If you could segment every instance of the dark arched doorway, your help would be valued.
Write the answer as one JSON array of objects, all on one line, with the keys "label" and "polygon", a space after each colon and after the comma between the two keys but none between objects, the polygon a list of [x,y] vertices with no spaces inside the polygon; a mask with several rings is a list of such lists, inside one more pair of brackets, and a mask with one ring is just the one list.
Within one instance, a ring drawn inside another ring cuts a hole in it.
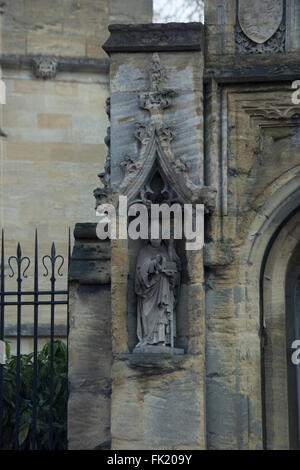
[{"label": "dark arched doorway", "polygon": [[291,360],[293,351],[292,346],[293,341],[300,339],[300,211],[296,211],[287,218],[276,231],[267,251],[262,277],[262,326],[263,332],[262,355],[263,383],[263,396],[265,440],[265,448],[270,449],[291,449],[299,448],[300,396],[300,369]]},{"label": "dark arched doorway", "polygon": [[300,365],[295,364],[291,358],[295,350],[292,343],[296,340],[300,340],[300,242],[292,254],[289,262],[286,280],[286,326],[287,348],[287,362],[288,384],[289,425],[290,448],[295,449],[300,449]]}]

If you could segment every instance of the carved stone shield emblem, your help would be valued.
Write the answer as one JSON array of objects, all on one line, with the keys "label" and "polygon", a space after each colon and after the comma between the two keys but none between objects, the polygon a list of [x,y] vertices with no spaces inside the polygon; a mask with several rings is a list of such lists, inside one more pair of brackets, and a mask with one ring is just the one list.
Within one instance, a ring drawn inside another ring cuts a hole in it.
[{"label": "carved stone shield emblem", "polygon": [[263,43],[270,39],[277,30],[281,23],[283,14],[283,0],[239,0],[238,16],[241,28],[246,36],[253,41],[259,44]]}]

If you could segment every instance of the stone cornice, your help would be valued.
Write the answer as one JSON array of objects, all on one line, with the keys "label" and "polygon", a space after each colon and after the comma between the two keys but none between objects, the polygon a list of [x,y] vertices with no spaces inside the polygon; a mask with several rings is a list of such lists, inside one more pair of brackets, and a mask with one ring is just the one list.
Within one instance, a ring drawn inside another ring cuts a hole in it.
[{"label": "stone cornice", "polygon": [[276,56],[259,56],[257,55],[249,57],[245,56],[217,56],[205,62],[204,79],[207,83],[210,79],[214,79],[219,83],[235,83],[251,81],[260,82],[300,79],[300,59],[293,54],[287,54],[281,57],[277,54]]},{"label": "stone cornice", "polygon": [[50,57],[56,60],[57,64],[57,71],[80,72],[109,73],[109,59],[98,59],[79,57],[62,57],[58,56],[36,55],[25,55],[3,54],[0,57],[0,64],[3,68],[14,69],[30,69],[34,70],[34,66],[37,59],[44,58],[46,59]]},{"label": "stone cornice", "polygon": [[161,24],[157,23],[151,24],[113,24],[108,27],[111,35],[102,48],[109,54],[116,52],[147,52],[180,51],[192,51],[203,50],[204,30],[203,23],[171,23]]}]

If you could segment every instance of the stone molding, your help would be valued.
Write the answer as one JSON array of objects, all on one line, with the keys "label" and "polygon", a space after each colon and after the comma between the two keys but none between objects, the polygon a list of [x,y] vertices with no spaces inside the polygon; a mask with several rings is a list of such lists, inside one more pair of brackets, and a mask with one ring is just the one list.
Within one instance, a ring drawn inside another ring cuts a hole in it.
[{"label": "stone molding", "polygon": [[290,80],[299,79],[300,75],[300,59],[294,55],[287,54],[284,58],[283,55],[278,63],[278,57],[269,57],[267,63],[265,56],[261,55],[257,56],[251,55],[244,55],[242,63],[239,56],[227,56],[225,61],[220,57],[209,60],[205,63],[204,76],[204,81],[207,82],[211,79],[214,79],[221,83],[234,83],[250,81],[269,81]]},{"label": "stone molding", "polygon": [[204,28],[203,23],[173,23],[161,24],[157,23],[149,24],[113,24],[109,26],[110,36],[103,46],[104,51],[109,55],[114,52],[151,52],[174,51],[190,51],[203,50],[204,38]]},{"label": "stone molding", "polygon": [[[51,59],[57,61],[57,71],[62,72],[84,72],[105,73],[109,73],[109,59],[91,59],[82,57],[69,57],[51,56]],[[49,56],[45,55],[25,55],[3,54],[0,57],[0,64],[3,68],[14,69],[34,69],[36,61],[49,59]]]},{"label": "stone molding", "polygon": [[128,353],[123,353],[118,355],[118,359],[125,362],[131,369],[136,370],[139,375],[144,377],[164,374],[171,373],[178,370],[182,368],[184,364],[191,355],[186,354],[178,355],[174,355],[159,353],[152,354],[140,353],[136,354]]},{"label": "stone molding", "polygon": [[96,232],[97,223],[79,223],[75,225],[74,234],[75,242],[72,255],[70,262],[69,275],[69,281],[79,282],[81,284],[92,284],[94,285],[109,284],[111,279],[111,253],[110,241],[103,241],[98,238]]}]

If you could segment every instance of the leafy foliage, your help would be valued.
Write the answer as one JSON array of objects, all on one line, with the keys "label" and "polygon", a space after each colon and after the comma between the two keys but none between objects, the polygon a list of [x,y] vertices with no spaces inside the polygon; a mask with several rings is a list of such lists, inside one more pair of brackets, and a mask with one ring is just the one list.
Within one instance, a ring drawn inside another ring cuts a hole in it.
[{"label": "leafy foliage", "polygon": [[[66,429],[67,425],[67,347],[61,340],[54,340],[53,403],[53,436],[52,449],[65,449],[67,445]],[[36,449],[48,449],[50,408],[50,378],[51,374],[50,345],[50,340],[37,355],[37,365],[36,428]],[[34,368],[33,353],[20,356],[20,378],[19,429],[18,436],[20,449],[32,449],[33,401],[33,386]],[[6,356],[7,360],[4,366],[3,401],[3,428],[4,440],[2,449],[13,449],[15,438],[16,414],[16,381],[17,357],[10,355],[9,346],[7,342]]]}]

